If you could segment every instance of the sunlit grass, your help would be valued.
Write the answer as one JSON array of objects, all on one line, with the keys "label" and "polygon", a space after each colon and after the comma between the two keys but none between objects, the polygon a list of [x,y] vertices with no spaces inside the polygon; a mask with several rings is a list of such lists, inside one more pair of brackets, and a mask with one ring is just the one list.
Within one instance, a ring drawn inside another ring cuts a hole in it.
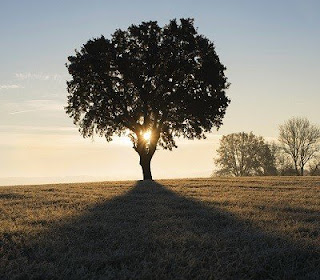
[{"label": "sunlit grass", "polygon": [[171,180],[162,180],[157,183],[149,182],[111,182],[9,187],[0,187],[0,279],[6,279],[148,279],[319,279],[320,247],[319,233],[320,223],[320,177],[284,177],[254,178],[230,178]]}]

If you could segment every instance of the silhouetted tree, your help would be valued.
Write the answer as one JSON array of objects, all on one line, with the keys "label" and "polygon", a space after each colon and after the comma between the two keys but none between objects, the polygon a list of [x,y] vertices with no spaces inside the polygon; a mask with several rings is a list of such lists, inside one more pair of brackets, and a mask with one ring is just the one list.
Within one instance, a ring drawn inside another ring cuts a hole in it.
[{"label": "silhouetted tree", "polygon": [[[228,84],[224,72],[226,68],[221,64],[213,43],[203,36],[198,34],[191,19],[182,19],[178,22],[172,19],[165,27],[159,27],[156,21],[143,22],[139,25],[132,25],[126,30],[116,30],[110,40],[102,37],[90,40],[73,56],[68,57],[67,68],[73,79],[68,82],[68,104],[65,110],[79,128],[80,133],[85,137],[89,137],[96,133],[105,137],[107,141],[111,141],[113,135],[121,136],[131,131],[129,135],[133,143],[133,147],[139,155],[144,179],[152,179],[150,167],[151,160],[158,145],[170,150],[176,146],[174,136],[181,136],[191,139],[205,137],[204,133],[210,131],[214,127],[220,128],[227,107],[230,101],[225,94]],[[145,137],[148,132],[151,138]]]},{"label": "silhouetted tree", "polygon": [[320,128],[317,126],[310,123],[308,119],[304,118],[292,118],[280,126],[280,131],[279,140],[282,145],[283,150],[291,159],[297,175],[304,176],[304,168],[307,163],[317,155],[320,151]]},{"label": "silhouetted tree", "polygon": [[262,137],[255,136],[252,132],[248,133],[242,132],[240,133],[233,133],[222,137],[220,141],[220,146],[217,151],[218,153],[218,158],[214,161],[221,167],[215,174],[220,175],[246,176],[261,175],[276,175],[277,173],[275,166],[275,151],[266,143]]}]

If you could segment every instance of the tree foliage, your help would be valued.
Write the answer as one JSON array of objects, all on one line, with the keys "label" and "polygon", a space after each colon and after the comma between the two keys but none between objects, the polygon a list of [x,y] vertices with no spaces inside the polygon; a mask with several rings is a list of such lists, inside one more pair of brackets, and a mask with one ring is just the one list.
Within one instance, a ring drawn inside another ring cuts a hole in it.
[{"label": "tree foliage", "polygon": [[273,142],[269,145],[269,146],[273,153],[275,158],[275,165],[277,172],[278,175],[283,176],[292,176],[296,175],[296,172],[294,168],[291,160],[286,153],[284,153],[282,148],[280,144]]},{"label": "tree foliage", "polygon": [[317,158],[310,162],[309,167],[309,174],[312,176],[320,176],[320,157]]},{"label": "tree foliage", "polygon": [[247,176],[262,175],[276,175],[275,160],[275,150],[270,148],[270,145],[266,143],[262,137],[255,136],[252,132],[249,133],[241,132],[239,133],[233,133],[222,137],[220,141],[220,146],[217,151],[218,157],[215,161],[220,168],[217,172],[218,175]]},{"label": "tree foliage", "polygon": [[[133,146],[140,156],[140,162],[146,179],[151,179],[150,162],[158,144],[169,151],[176,146],[174,136],[181,136],[191,139],[205,137],[205,132],[211,131],[214,127],[219,128],[230,100],[225,96],[225,91],[228,87],[227,79],[224,74],[225,68],[215,51],[214,44],[202,35],[198,34],[192,19],[181,19],[179,23],[174,19],[162,28],[155,21],[143,22],[139,25],[132,25],[126,30],[116,30],[110,40],[103,36],[90,40],[73,56],[68,57],[67,69],[73,78],[68,82],[68,104],[65,110],[79,128],[80,133],[85,137],[89,137],[95,134],[105,137],[107,141],[111,141],[113,135],[123,135],[129,131]],[[146,131],[151,131],[151,137],[147,142],[143,136]]]},{"label": "tree foliage", "polygon": [[304,176],[304,169],[306,164],[320,153],[320,128],[317,126],[310,123],[308,119],[304,118],[292,118],[280,126],[279,142],[282,144],[282,148],[285,154],[289,156],[293,165],[297,175]]}]

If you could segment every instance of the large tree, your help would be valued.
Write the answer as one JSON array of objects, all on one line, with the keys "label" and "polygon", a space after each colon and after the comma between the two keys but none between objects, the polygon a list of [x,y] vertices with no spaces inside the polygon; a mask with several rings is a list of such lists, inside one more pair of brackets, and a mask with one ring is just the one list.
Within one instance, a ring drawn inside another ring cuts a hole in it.
[{"label": "large tree", "polygon": [[150,164],[152,158],[158,145],[170,150],[176,146],[174,138],[181,136],[191,139],[205,137],[205,132],[211,131],[214,127],[219,128],[230,100],[226,96],[225,91],[228,87],[227,79],[224,74],[225,68],[215,51],[214,44],[196,31],[192,19],[181,19],[179,23],[174,19],[162,28],[155,21],[143,22],[139,25],[132,25],[126,30],[117,29],[109,40],[103,36],[90,40],[73,56],[68,57],[67,69],[73,78],[68,82],[68,104],[65,110],[79,128],[80,133],[85,137],[90,137],[96,133],[105,137],[107,141],[111,141],[113,135],[121,136],[129,132],[135,150],[139,155],[144,179],[152,179]]},{"label": "large tree", "polygon": [[294,117],[285,122],[280,128],[279,141],[282,145],[283,152],[288,155],[291,159],[297,175],[304,176],[304,171],[305,165],[311,160],[320,154],[320,127],[316,125],[310,123],[308,119],[304,118]]},{"label": "large tree", "polygon": [[251,132],[249,133],[241,132],[239,133],[234,133],[223,136],[220,142],[220,146],[217,151],[218,155],[215,161],[219,168],[219,170],[215,173],[218,175],[244,176],[263,175],[276,175],[275,160],[275,152],[271,145],[265,142],[261,136],[256,136]]}]

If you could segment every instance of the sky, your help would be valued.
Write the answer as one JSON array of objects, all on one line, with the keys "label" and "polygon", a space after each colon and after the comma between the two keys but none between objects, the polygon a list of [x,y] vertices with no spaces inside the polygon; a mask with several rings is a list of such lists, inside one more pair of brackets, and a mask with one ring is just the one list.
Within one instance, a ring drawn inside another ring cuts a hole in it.
[{"label": "sky", "polygon": [[320,123],[320,92],[318,83],[320,75],[320,0],[237,1],[174,0],[150,1],[67,1],[31,1],[0,0],[0,37],[0,184],[31,183],[90,180],[108,180],[141,179],[141,171],[138,161],[138,157],[127,138],[117,138],[108,144],[103,138],[84,139],[64,111],[66,104],[66,81],[70,79],[65,65],[67,58],[90,39],[103,35],[108,38],[118,28],[125,29],[132,24],[138,24],[143,21],[156,20],[162,26],[172,18],[194,17],[198,32],[213,41],[221,61],[227,68],[226,75],[231,85],[227,92],[231,102],[227,110],[223,125],[218,131],[214,130],[205,140],[192,140],[178,139],[178,148],[172,151],[157,150],[152,161],[153,178],[208,177],[214,168],[214,159],[221,135],[243,131],[263,136],[268,140],[277,140],[279,125],[294,115],[306,117],[313,123]]}]

